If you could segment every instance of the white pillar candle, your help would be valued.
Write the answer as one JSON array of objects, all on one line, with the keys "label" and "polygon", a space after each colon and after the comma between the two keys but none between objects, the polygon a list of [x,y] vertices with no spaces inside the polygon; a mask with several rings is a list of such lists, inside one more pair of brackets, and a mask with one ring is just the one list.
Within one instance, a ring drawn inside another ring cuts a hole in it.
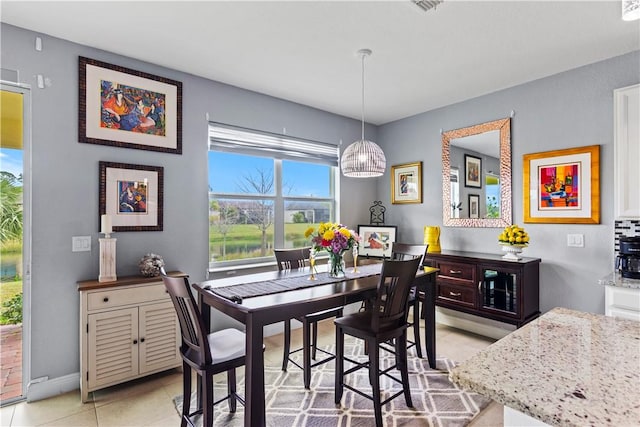
[{"label": "white pillar candle", "polygon": [[108,234],[112,233],[112,225],[110,216],[106,214],[102,214],[104,215],[101,215],[101,233]]}]

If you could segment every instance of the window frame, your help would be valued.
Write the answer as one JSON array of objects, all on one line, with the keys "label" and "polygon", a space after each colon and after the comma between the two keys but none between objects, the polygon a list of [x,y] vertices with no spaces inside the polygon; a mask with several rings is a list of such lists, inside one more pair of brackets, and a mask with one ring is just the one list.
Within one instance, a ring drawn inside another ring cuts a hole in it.
[{"label": "window frame", "polygon": [[[288,202],[309,202],[330,203],[333,221],[338,223],[340,219],[339,210],[339,199],[340,191],[339,168],[334,162],[319,160],[310,156],[309,158],[280,156],[275,153],[269,157],[269,152],[259,152],[250,147],[246,149],[236,146],[233,150],[210,143],[207,153],[212,151],[223,152],[230,152],[235,154],[269,158],[273,161],[274,187],[274,194],[269,195],[238,193],[221,193],[212,191],[208,191],[208,207],[212,200],[219,199],[252,200],[266,200],[272,202],[274,211],[273,236],[273,247],[285,247],[285,207]],[[291,196],[283,194],[283,161],[321,164],[327,166],[330,172],[329,185],[329,197],[298,196],[298,195]],[[221,261],[212,261],[210,252],[208,255],[208,271],[213,272],[242,267],[250,268],[275,265],[275,256],[270,256]],[[281,136],[294,140],[296,139],[285,135]],[[212,226],[208,225],[208,236]],[[308,145],[310,140],[303,140]],[[208,159],[208,167],[212,166]],[[322,142],[317,145],[327,145]],[[336,145],[336,160],[338,150]]]}]

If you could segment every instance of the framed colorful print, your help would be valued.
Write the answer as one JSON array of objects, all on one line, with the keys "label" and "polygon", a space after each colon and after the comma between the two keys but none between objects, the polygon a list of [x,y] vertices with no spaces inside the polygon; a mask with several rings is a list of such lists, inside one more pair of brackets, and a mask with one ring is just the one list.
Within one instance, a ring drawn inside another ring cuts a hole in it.
[{"label": "framed colorful print", "polygon": [[482,159],[480,158],[466,154],[464,155],[465,175],[465,187],[480,188],[482,187]]},{"label": "framed colorful print", "polygon": [[113,232],[136,231],[163,231],[163,167],[107,162],[99,161],[99,215],[108,214],[111,218]]},{"label": "framed colorful print", "polygon": [[599,172],[600,162],[599,158],[600,150],[600,145],[582,147],[523,155],[524,163],[523,167],[524,223],[565,223],[600,224]]},{"label": "framed colorful print", "polygon": [[479,218],[479,214],[480,196],[476,194],[469,194],[468,197],[468,204],[469,218],[475,219]]},{"label": "framed colorful print", "polygon": [[422,162],[410,163],[392,166],[391,174],[392,204],[415,203],[422,203]]},{"label": "framed colorful print", "polygon": [[106,145],[178,154],[182,154],[182,83],[177,81],[87,58],[79,57],[79,142]]},{"label": "framed colorful print", "polygon": [[374,257],[381,257],[379,258],[391,257],[392,251],[392,244],[396,241],[397,226],[392,226],[358,225],[358,234],[360,237],[360,242],[358,252],[359,256]]}]

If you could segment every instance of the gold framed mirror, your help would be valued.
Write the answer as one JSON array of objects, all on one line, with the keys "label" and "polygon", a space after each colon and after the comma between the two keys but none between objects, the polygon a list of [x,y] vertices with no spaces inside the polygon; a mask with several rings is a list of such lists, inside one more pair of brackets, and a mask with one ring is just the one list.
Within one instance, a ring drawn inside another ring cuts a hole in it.
[{"label": "gold framed mirror", "polygon": [[504,227],[512,223],[511,151],[510,131],[510,117],[459,129],[442,132],[443,191],[443,226],[464,227]]}]

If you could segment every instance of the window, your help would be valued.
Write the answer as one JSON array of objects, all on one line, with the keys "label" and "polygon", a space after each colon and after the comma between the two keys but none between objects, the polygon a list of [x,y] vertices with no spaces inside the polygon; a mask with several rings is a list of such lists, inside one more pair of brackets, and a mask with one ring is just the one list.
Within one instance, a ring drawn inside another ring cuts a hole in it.
[{"label": "window", "polygon": [[228,265],[264,262],[272,260],[274,248],[290,248],[308,245],[309,241],[304,236],[305,230],[322,222],[337,221],[336,202],[338,197],[337,170],[338,150],[336,146],[305,140],[211,123],[209,130],[209,151],[208,155],[209,175],[209,242],[210,268]]}]

